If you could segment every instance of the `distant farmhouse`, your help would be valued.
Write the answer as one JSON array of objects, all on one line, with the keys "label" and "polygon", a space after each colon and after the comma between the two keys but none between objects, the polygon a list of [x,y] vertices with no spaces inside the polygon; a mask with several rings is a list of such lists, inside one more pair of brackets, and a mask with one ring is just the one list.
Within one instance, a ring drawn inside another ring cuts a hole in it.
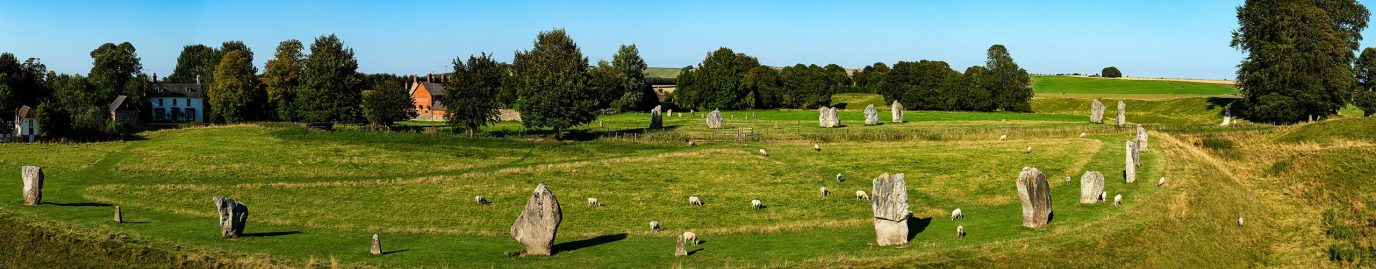
[{"label": "distant farmhouse", "polygon": [[198,77],[196,83],[158,83],[155,76],[150,95],[151,123],[201,123],[206,122],[204,106],[205,93]]},{"label": "distant farmhouse", "polygon": [[126,102],[128,96],[120,95],[108,105],[107,113],[108,112],[111,120],[116,122],[132,124],[136,124],[139,119],[140,113],[130,102]]},{"label": "distant farmhouse", "polygon": [[13,123],[14,137],[17,140],[22,140],[27,139],[28,142],[33,142],[39,131],[34,109],[28,106],[22,106],[16,113]]},{"label": "distant farmhouse", "polygon": [[414,101],[415,108],[417,113],[415,120],[422,121],[443,121],[446,113],[446,109],[445,104],[441,101],[445,93],[445,89],[442,81],[447,80],[447,76],[441,76],[437,79],[432,75],[427,75],[425,81],[420,81],[416,76],[412,76],[413,80],[408,86],[409,92]]}]

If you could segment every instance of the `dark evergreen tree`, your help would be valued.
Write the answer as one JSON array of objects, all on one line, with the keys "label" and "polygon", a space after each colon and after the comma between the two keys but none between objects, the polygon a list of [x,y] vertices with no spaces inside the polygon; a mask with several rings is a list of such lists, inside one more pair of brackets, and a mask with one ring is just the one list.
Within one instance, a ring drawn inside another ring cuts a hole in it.
[{"label": "dark evergreen tree", "polygon": [[1248,54],[1238,66],[1237,82],[1243,94],[1244,115],[1250,120],[1259,122],[1292,123],[1336,114],[1357,84],[1352,65],[1370,14],[1364,5],[1354,0],[1249,0],[1237,9],[1238,28],[1233,32],[1231,46]]}]

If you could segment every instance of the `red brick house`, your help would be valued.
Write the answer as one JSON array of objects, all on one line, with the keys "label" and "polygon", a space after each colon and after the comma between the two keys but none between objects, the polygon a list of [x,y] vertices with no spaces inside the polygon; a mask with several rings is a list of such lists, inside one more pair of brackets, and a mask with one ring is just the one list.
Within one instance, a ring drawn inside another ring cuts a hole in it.
[{"label": "red brick house", "polygon": [[415,107],[417,114],[416,120],[423,121],[443,121],[446,113],[445,105],[442,101],[445,91],[444,85],[438,82],[443,80],[443,77],[439,80],[432,79],[433,76],[427,76],[426,81],[422,82],[413,76],[413,81],[409,87],[409,91],[414,101]]}]

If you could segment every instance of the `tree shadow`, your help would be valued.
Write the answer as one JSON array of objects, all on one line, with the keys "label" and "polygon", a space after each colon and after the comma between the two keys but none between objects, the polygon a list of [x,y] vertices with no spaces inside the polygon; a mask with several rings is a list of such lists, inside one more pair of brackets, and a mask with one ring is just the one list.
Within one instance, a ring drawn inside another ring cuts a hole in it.
[{"label": "tree shadow", "polygon": [[553,245],[552,249],[555,254],[562,252],[572,251],[584,248],[591,247],[623,240],[627,238],[627,233],[615,234],[603,235],[587,239],[574,241],[565,242]]},{"label": "tree shadow", "polygon": [[832,106],[840,110],[843,110],[847,108],[849,104],[847,103],[837,103]]},{"label": "tree shadow", "polygon": [[399,249],[401,250],[385,251],[380,254],[383,255],[391,255],[389,254],[404,252],[409,251],[409,249]]},{"label": "tree shadow", "polygon": [[282,231],[278,232],[274,232],[254,233],[246,233],[241,236],[245,237],[270,237],[290,235],[299,234],[303,232],[297,231]]},{"label": "tree shadow", "polygon": [[930,226],[932,219],[931,217],[923,218],[917,218],[910,215],[907,222],[908,226],[908,233],[907,237],[910,242],[918,234],[925,231],[928,226]]},{"label": "tree shadow", "polygon": [[1228,97],[1209,97],[1205,99],[1207,103],[1206,109],[1212,109],[1219,108],[1218,116],[1222,116],[1223,112],[1220,108],[1226,107],[1229,103],[1233,104],[1232,111],[1232,115],[1239,118],[1244,115],[1241,113],[1247,111],[1243,102],[1238,102],[1234,103],[1234,101],[1240,101],[1242,98]]},{"label": "tree shadow", "polygon": [[48,204],[56,206],[73,207],[107,207],[112,206],[111,204],[99,203],[90,202],[68,203],[44,202],[41,204]]}]

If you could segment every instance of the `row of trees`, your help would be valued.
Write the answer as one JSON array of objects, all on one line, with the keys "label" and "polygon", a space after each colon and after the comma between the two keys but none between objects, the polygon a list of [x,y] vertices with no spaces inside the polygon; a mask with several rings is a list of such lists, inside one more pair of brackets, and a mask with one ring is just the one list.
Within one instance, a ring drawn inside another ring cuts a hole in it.
[{"label": "row of trees", "polygon": [[128,96],[125,102],[136,107],[147,107],[146,91],[149,87],[148,77],[141,72],[142,66],[135,47],[128,42],[119,44],[109,43],[103,44],[89,53],[93,61],[92,67],[86,76],[61,74],[49,71],[38,59],[30,58],[22,63],[11,53],[0,54],[0,114],[9,120],[19,106],[35,107],[43,136],[94,137],[123,134],[128,128],[110,120],[107,113],[108,105],[119,95]]},{"label": "row of trees", "polygon": [[898,100],[908,108],[924,110],[994,111],[1031,112],[1030,102],[1032,95],[1030,74],[1018,66],[1003,45],[993,45],[987,51],[987,57],[985,66],[974,66],[967,68],[963,73],[953,70],[946,62],[923,60],[916,62],[900,62],[884,73],[881,68],[874,68],[875,72],[866,72],[869,79],[878,79],[869,83],[888,101]]},{"label": "row of trees", "polygon": [[741,109],[754,108],[758,109],[781,108],[813,108],[830,105],[830,96],[842,88],[853,84],[847,70],[835,64],[824,66],[798,64],[793,66],[777,68],[761,65],[757,59],[742,53],[737,53],[728,48],[721,48],[711,53],[697,66],[684,67],[677,79],[677,88],[674,94],[674,103],[681,107],[701,110],[718,109]]}]

